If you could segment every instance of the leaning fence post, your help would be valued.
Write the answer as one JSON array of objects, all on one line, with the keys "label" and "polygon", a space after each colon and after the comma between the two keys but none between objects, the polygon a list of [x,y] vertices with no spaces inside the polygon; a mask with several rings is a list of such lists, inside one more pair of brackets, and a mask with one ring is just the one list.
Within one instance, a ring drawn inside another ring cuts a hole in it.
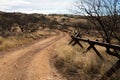
[{"label": "leaning fence post", "polygon": [[108,78],[109,76],[110,78],[112,74],[116,72],[116,71],[120,69],[120,60],[118,60],[115,65],[111,66],[113,67],[111,68],[102,76],[100,80],[107,80]]},{"label": "leaning fence post", "polygon": [[[102,80],[107,80],[109,76],[110,78],[112,75],[113,74],[118,70],[120,69],[120,54],[119,53],[120,49],[120,45],[113,44],[107,43],[96,41],[89,40],[82,38],[78,37],[78,34],[75,34],[75,36],[71,36],[72,40],[71,40],[70,44],[74,42],[73,46],[74,45],[79,44],[81,46],[80,40],[81,41],[89,43],[90,46],[86,49],[87,50],[83,52],[83,53],[88,51],[92,48],[100,58],[100,59],[104,60],[104,59],[97,49],[96,49],[94,45],[98,45],[99,46],[107,48],[106,49],[106,53],[110,55],[118,58],[118,60],[104,75],[99,79]],[[109,50],[111,49],[115,50],[113,51]]]}]

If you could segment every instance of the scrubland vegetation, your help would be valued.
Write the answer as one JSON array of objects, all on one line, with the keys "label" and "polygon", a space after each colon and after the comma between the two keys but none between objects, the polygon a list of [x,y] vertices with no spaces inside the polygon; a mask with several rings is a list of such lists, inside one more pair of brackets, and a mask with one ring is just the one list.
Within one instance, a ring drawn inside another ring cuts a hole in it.
[{"label": "scrubland vegetation", "polygon": [[[71,34],[75,31],[74,29],[80,30],[79,31],[82,37],[92,39],[99,39],[100,41],[104,41],[103,40],[100,35],[94,27],[94,25],[89,22],[84,16],[72,15],[62,15],[52,14],[54,15],[33,14],[13,13],[8,13],[0,12],[0,51],[4,51],[18,46],[32,42],[35,40],[46,38],[50,36],[56,35],[56,29],[58,29],[66,32]],[[108,55],[104,52],[105,49],[97,46],[98,50],[101,52],[105,59],[105,61],[101,61],[95,53],[91,50],[88,52],[83,54],[82,52],[86,49],[81,49],[77,44],[74,48],[70,45],[68,45],[70,38],[65,39],[69,41],[65,42],[64,41],[64,45],[60,46],[53,51],[54,53],[55,51],[56,55],[52,57],[54,62],[53,63],[58,72],[68,79],[69,80],[98,80],[114,63],[117,59]],[[120,78],[119,73],[120,75],[120,71],[116,72],[109,80],[119,80]],[[85,48],[87,48],[88,44],[84,43],[81,44],[84,44]],[[112,38],[112,43],[116,43],[119,44],[113,39]],[[119,34],[120,29],[116,29],[118,30],[117,33]]]},{"label": "scrubland vegetation", "polygon": [[[54,61],[55,66],[58,70],[58,72],[62,73],[64,77],[65,77],[69,80],[119,80],[120,78],[119,76],[120,72],[120,51],[115,49],[112,50],[108,47],[94,46],[96,44],[93,44],[88,41],[88,42],[90,46],[96,47],[96,49],[98,49],[101,54],[105,59],[104,61],[100,60],[96,54],[95,56],[95,50],[91,50],[86,53],[83,54],[83,50],[86,50],[88,45],[88,44],[84,43],[85,49],[80,49],[80,46],[70,47],[71,46],[67,47],[68,46],[64,45],[65,48],[62,47],[61,49],[59,48],[55,50],[55,51],[59,53],[55,58],[56,58],[56,61]],[[77,0],[75,6],[75,11],[76,13],[85,15],[84,18],[78,18],[82,20],[77,22],[73,18],[74,24],[74,26],[76,30],[75,33],[78,33],[79,35],[74,37],[82,37],[87,39],[94,40],[105,43],[118,45],[119,47],[120,41],[120,9],[117,7],[120,6],[119,1],[120,0],[93,0],[95,1],[89,0]],[[74,38],[76,39],[72,39],[78,43],[77,38]],[[116,66],[117,64],[117,68]]]},{"label": "scrubland vegetation", "polygon": [[[55,35],[55,29],[60,29],[58,30],[66,31],[71,33],[72,32],[74,27],[78,26],[81,21],[84,23],[80,24],[84,26],[88,24],[86,24],[86,20],[84,20],[82,16],[80,20],[76,14],[76,16],[70,15],[58,15],[54,14],[54,15],[49,14],[51,15],[37,14],[31,14],[15,13],[10,13],[0,12],[0,45],[1,43],[0,47],[0,51],[8,50],[9,49],[17,46],[20,45],[27,43],[27,42],[35,40],[49,35]],[[86,29],[90,29],[87,27],[83,27],[84,30],[84,28]]]},{"label": "scrubland vegetation", "polygon": [[31,14],[15,13],[8,13],[0,12],[0,51],[5,51],[15,47],[29,43],[39,39],[45,38],[52,35],[56,35],[56,34],[55,30],[51,30],[47,27],[49,19],[44,16],[46,15],[38,14]]},{"label": "scrubland vegetation", "polygon": [[[98,80],[103,76],[105,72],[111,68],[118,59],[112,56],[110,56],[105,52],[105,48],[98,46],[96,46],[96,47],[102,55],[103,56],[105,60],[101,60],[92,49],[86,53],[83,53],[85,50],[89,45],[86,43],[83,42],[81,43],[85,45],[83,45],[85,49],[83,49],[78,45],[77,45],[73,47],[70,44],[68,47],[68,42],[64,42],[64,45],[60,46],[58,45],[59,47],[55,49],[53,53],[57,54],[52,57],[52,58],[54,62],[53,63],[60,74],[62,74],[63,77],[67,78],[67,80]],[[119,70],[114,74],[112,74],[114,75],[107,80],[119,80],[120,78],[119,73],[120,75],[120,71]],[[89,39],[96,39],[93,37],[89,37]],[[67,39],[70,40],[70,38]]]},{"label": "scrubland vegetation", "polygon": [[52,32],[43,30],[42,31],[38,31],[30,33],[23,33],[12,36],[5,37],[1,36],[0,39],[0,51],[4,51],[9,50],[12,48],[18,47],[23,45],[28,44],[35,41],[36,40],[43,39],[48,37],[52,35],[56,35],[56,32]]}]

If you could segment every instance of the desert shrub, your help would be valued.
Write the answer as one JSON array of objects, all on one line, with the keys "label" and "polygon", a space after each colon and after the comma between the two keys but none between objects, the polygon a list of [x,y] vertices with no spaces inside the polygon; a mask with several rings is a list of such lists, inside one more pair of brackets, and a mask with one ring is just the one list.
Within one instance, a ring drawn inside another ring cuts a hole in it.
[{"label": "desert shrub", "polygon": [[86,21],[82,22],[82,21],[79,22],[71,24],[76,28],[84,29],[85,30],[89,30],[94,29],[93,23],[92,25],[90,22]]},{"label": "desert shrub", "polygon": [[4,38],[0,36],[0,44],[2,44],[4,40]]}]

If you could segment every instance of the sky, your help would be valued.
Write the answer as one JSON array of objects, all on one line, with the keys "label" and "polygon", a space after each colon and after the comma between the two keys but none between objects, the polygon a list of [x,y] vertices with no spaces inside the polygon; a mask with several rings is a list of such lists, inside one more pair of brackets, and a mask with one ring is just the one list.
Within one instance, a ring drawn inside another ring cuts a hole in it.
[{"label": "sky", "polygon": [[15,12],[30,13],[36,13],[51,14],[72,14],[72,12],[70,11],[72,7],[72,5],[74,1],[75,0],[0,0],[0,11],[11,12]]}]

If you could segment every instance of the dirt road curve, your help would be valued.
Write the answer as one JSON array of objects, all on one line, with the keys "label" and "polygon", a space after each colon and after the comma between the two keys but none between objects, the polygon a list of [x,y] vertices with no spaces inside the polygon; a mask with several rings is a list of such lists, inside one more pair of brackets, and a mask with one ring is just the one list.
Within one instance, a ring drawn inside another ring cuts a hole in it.
[{"label": "dirt road curve", "polygon": [[65,38],[65,34],[64,33],[60,33],[58,36],[54,36],[44,39],[32,44],[31,45],[24,48],[18,49],[14,51],[9,52],[3,56],[3,54],[1,58],[0,56],[0,80],[64,80],[60,78],[62,77],[56,72],[56,71],[50,64],[49,60],[50,56],[49,52],[53,50],[51,49],[54,49],[54,46],[53,45],[57,44],[59,41]]}]

